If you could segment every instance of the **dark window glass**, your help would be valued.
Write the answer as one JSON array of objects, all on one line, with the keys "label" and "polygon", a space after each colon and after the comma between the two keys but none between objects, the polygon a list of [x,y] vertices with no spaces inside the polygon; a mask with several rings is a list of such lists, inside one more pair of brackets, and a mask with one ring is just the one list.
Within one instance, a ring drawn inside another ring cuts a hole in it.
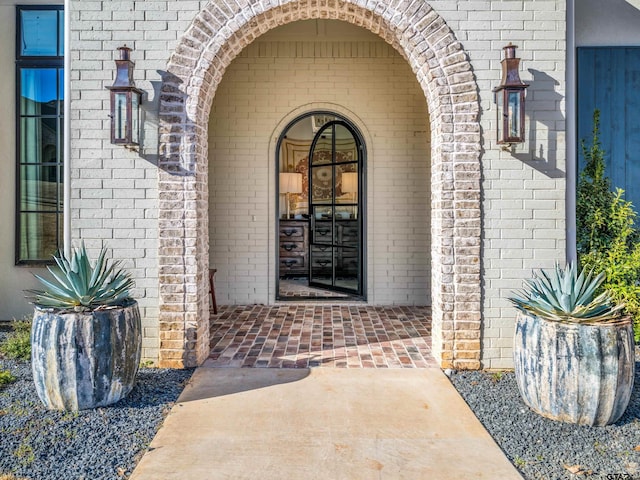
[{"label": "dark window glass", "polygon": [[19,250],[21,258],[30,259],[47,259],[51,258],[52,252],[55,253],[58,247],[58,240],[61,236],[61,222],[57,223],[60,218],[56,213],[22,213],[20,216],[20,221],[32,234],[20,238]]},{"label": "dark window glass", "polygon": [[58,69],[59,74],[58,83],[58,92],[59,106],[60,112],[63,112],[64,108],[64,71],[62,68]]},{"label": "dark window glass", "polygon": [[57,77],[55,68],[22,68],[20,81],[21,89],[21,96],[20,100],[21,106],[21,115],[57,115],[57,101],[59,97],[57,85]]},{"label": "dark window glass", "polygon": [[64,10],[58,10],[58,56],[63,57],[64,55]]},{"label": "dark window glass", "polygon": [[62,210],[63,82],[63,7],[51,6],[18,7],[18,24],[16,54],[17,78],[17,124],[18,134],[17,167],[16,264],[49,262],[52,256],[62,245]]}]

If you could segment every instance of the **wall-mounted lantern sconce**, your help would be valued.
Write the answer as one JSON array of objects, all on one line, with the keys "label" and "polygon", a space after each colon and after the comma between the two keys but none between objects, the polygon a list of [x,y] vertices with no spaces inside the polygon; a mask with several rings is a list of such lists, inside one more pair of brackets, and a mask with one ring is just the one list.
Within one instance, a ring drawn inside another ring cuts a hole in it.
[{"label": "wall-mounted lantern sconce", "polygon": [[525,138],[524,124],[525,120],[525,91],[529,85],[522,82],[519,76],[519,67],[520,59],[515,56],[517,46],[510,44],[503,48],[506,57],[501,61],[502,69],[502,77],[501,84],[493,90],[495,95],[495,101],[497,105],[497,143],[511,145],[524,142]]},{"label": "wall-mounted lantern sconce", "polygon": [[130,59],[131,49],[126,46],[118,48],[120,55],[120,59],[116,60],[116,77],[113,85],[109,87],[111,99],[110,113],[111,119],[111,143],[136,148],[139,144],[140,110],[142,91],[136,88],[133,78],[134,63]]}]

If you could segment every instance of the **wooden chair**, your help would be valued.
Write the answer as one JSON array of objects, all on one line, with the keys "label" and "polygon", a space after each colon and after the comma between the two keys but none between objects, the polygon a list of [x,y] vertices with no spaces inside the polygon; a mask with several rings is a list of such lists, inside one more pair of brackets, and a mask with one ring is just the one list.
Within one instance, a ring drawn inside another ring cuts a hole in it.
[{"label": "wooden chair", "polygon": [[213,313],[216,314],[218,313],[217,305],[216,300],[214,282],[214,276],[217,271],[217,269],[211,268],[209,270],[209,275],[210,293],[212,300]]}]

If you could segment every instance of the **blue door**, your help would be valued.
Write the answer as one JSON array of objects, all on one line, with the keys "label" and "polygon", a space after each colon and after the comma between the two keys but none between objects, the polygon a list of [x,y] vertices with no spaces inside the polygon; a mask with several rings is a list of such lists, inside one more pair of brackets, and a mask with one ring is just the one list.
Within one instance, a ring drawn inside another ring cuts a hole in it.
[{"label": "blue door", "polygon": [[[584,139],[589,146],[593,124],[593,113],[595,109],[600,109],[600,139],[605,152],[606,174],[611,178],[612,186],[624,189],[626,199],[632,201],[636,211],[640,211],[640,47],[589,47],[578,49],[578,141]],[[585,161],[578,143],[579,171],[583,168]]]}]

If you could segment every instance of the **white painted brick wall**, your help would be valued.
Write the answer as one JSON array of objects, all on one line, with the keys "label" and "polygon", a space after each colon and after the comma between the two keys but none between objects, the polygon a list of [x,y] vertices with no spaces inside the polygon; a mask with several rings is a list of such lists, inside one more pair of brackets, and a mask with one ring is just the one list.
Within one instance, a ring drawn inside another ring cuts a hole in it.
[{"label": "white painted brick wall", "polygon": [[[551,267],[557,261],[564,262],[566,233],[565,216],[566,179],[565,108],[565,1],[490,0],[450,1],[443,0],[429,2],[453,30],[468,54],[473,67],[481,101],[481,124],[484,150],[481,158],[483,199],[482,264],[483,292],[482,315],[482,367],[487,368],[508,368],[512,367],[511,348],[515,311],[505,298],[529,276],[533,269]],[[527,94],[527,142],[517,147],[513,153],[501,150],[496,144],[496,119],[492,91],[500,82],[502,48],[510,42],[518,46],[517,54],[521,59],[521,79],[530,85]]]},{"label": "white painted brick wall", "polygon": [[[512,366],[511,348],[515,310],[506,300],[510,292],[530,276],[533,269],[552,267],[555,261],[565,261],[565,205],[566,149],[564,133],[565,123],[565,9],[565,3],[560,1],[504,1],[456,2],[465,5],[469,15],[457,33],[472,62],[480,91],[484,148],[482,159],[483,183],[483,339],[482,365],[486,368],[508,368]],[[495,143],[496,130],[495,108],[491,91],[500,81],[501,48],[511,41],[518,46],[517,54],[521,59],[521,79],[530,85],[527,94],[527,141],[512,153],[500,150]],[[448,18],[447,11],[440,11],[444,18]],[[447,2],[436,2],[435,6]]]},{"label": "white painted brick wall", "polygon": [[[503,340],[511,335],[514,312],[505,300],[507,293],[529,276],[532,268],[551,266],[555,260],[565,260],[565,221],[565,109],[564,105],[565,17],[564,1],[464,0],[441,0],[428,3],[445,19],[469,54],[481,102],[483,216],[482,257],[483,295],[483,366],[497,368],[510,365],[510,350]],[[107,2],[80,0],[71,2],[72,40],[72,111],[72,235],[96,249],[106,240],[115,254],[136,272],[145,325],[145,357],[156,357],[158,340],[156,267],[158,231],[154,228],[157,193],[152,184],[156,180],[158,89],[171,52],[193,18],[207,2],[176,2],[156,0]],[[144,144],[141,154],[110,145],[108,135],[108,87],[113,81],[115,49],[125,43],[134,49],[137,86],[146,91]],[[513,40],[522,59],[522,80],[532,83],[528,95],[527,142],[513,153],[502,151],[495,144],[495,111],[491,90],[499,83],[501,48]],[[272,126],[302,102],[297,96],[308,95],[309,101],[320,101],[312,95],[315,90],[302,81],[294,84],[294,99],[283,98],[284,89],[265,104],[250,103],[248,98],[237,104],[238,115],[259,117]],[[371,286],[376,293],[372,299],[381,304],[402,294],[386,283],[389,255],[379,245],[394,246],[390,238],[380,241],[370,238]],[[382,115],[364,122],[373,136],[372,162],[391,157],[394,136],[383,126],[390,121]],[[238,301],[267,297],[263,282],[270,280],[268,261],[240,278],[247,286],[233,293]],[[386,208],[386,197],[368,199],[376,229],[396,220],[397,210]],[[366,108],[374,109],[379,101],[390,105],[392,97],[378,99],[370,105],[355,104],[363,99],[353,93],[339,101],[365,118]],[[255,210],[255,203],[245,203],[245,218],[217,216],[214,222],[246,222],[249,208],[260,217],[273,218],[266,204]],[[268,156],[268,141],[262,135],[244,147],[253,153],[236,153],[244,163],[258,149]],[[255,174],[263,195],[270,190],[268,165],[244,172]],[[257,81],[275,74],[267,58],[252,63]],[[305,59],[296,71],[304,65],[308,76],[322,75],[326,71],[312,59]],[[370,196],[375,188],[389,188],[375,170],[369,171]],[[380,68],[372,75],[359,77],[359,81],[382,82],[388,70]],[[136,185],[120,188],[117,180],[148,179],[150,184]],[[407,64],[395,60],[391,65],[409,79]],[[269,250],[270,237],[253,240],[256,248]],[[236,245],[237,238],[215,239],[215,248],[222,248],[222,240]],[[349,62],[349,68],[365,70],[358,62]],[[411,119],[424,118],[424,112],[413,111]],[[121,234],[120,219],[131,233]],[[247,125],[244,131],[245,137],[256,127]],[[247,285],[255,279],[261,287]],[[133,229],[124,221],[134,219]],[[130,217],[120,211],[131,209]],[[150,221],[135,223],[136,218]]]},{"label": "white painted brick wall", "polygon": [[[71,2],[72,39],[72,162],[72,236],[76,244],[81,238],[95,253],[105,242],[131,272],[137,283],[133,293],[140,303],[144,329],[143,358],[157,360],[159,343],[158,318],[158,230],[157,209],[158,189],[157,156],[157,92],[160,72],[164,71],[169,56],[181,32],[185,31],[204,2],[138,1],[103,2],[82,0]],[[105,88],[114,82],[116,49],[124,44],[133,48],[132,59],[135,63],[135,82],[144,92],[143,107],[145,118],[142,152],[134,152],[109,144],[109,91]],[[179,11],[179,4],[188,4],[192,11]]]},{"label": "white painted brick wall", "polygon": [[[407,65],[400,55],[384,43],[307,43],[298,55],[294,43],[257,41],[228,67],[214,100],[210,123],[209,149],[210,167],[210,262],[216,269],[216,291],[218,304],[267,303],[274,301],[276,250],[274,231],[275,217],[275,173],[272,134],[277,138],[282,132],[276,128],[293,109],[311,110],[323,104],[334,104],[356,114],[372,143],[367,145],[368,193],[368,299],[371,304],[425,305],[429,303],[429,268],[430,154],[428,117],[424,95]],[[305,55],[304,50],[320,53],[314,57]],[[379,51],[378,59],[369,55]],[[326,55],[332,49],[339,54]]]}]

